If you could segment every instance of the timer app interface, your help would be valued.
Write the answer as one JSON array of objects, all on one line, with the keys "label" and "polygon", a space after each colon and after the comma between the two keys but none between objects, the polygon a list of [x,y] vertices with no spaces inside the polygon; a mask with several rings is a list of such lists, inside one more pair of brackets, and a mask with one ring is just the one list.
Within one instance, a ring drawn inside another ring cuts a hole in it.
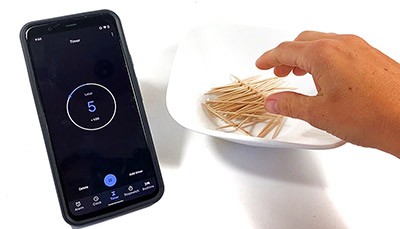
[{"label": "timer app interface", "polygon": [[50,134],[58,170],[70,213],[76,216],[80,216],[123,206],[133,202],[142,200],[158,191],[152,159],[147,144],[133,90],[121,49],[118,32],[114,23],[104,21],[81,27],[57,32],[56,31],[37,35],[33,33],[28,39],[37,84]]}]

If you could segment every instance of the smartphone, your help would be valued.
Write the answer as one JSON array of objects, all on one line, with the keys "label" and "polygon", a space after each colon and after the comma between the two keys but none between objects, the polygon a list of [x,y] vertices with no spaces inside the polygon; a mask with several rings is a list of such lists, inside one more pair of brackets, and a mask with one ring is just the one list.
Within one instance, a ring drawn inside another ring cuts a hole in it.
[{"label": "smartphone", "polygon": [[65,221],[72,225],[85,225],[106,219],[153,204],[161,198],[164,188],[161,174],[155,151],[138,84],[119,18],[116,14],[108,10],[102,10],[31,22],[22,27],[20,36],[34,98],[61,208]]}]

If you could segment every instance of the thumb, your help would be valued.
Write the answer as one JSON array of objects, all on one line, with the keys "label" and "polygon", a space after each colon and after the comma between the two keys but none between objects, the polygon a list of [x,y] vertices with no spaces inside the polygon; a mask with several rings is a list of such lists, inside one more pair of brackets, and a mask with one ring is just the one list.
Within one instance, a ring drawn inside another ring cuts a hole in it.
[{"label": "thumb", "polygon": [[301,119],[306,121],[310,121],[312,112],[314,111],[310,108],[314,106],[316,101],[314,99],[315,97],[308,96],[294,92],[281,92],[270,95],[266,98],[264,106],[267,111],[271,113],[278,114],[290,117],[295,118]]}]

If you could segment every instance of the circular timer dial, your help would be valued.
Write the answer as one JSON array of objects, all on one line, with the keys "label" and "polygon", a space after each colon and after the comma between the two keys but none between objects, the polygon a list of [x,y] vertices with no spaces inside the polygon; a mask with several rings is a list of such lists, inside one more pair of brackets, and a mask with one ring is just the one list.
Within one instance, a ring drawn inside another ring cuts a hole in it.
[{"label": "circular timer dial", "polygon": [[66,105],[67,114],[71,121],[78,127],[84,130],[93,131],[101,129],[107,126],[113,119],[116,113],[116,103],[114,95],[105,87],[99,84],[93,83],[87,83],[79,86],[72,91],[68,97]]}]

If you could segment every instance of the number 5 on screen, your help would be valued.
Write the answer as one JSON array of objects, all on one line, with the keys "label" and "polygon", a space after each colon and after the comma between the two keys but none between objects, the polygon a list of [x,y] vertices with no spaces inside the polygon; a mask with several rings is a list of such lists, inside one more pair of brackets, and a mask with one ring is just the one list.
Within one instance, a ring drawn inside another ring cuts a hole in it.
[{"label": "number 5 on screen", "polygon": [[88,103],[88,108],[89,112],[93,113],[94,112],[95,112],[97,108],[96,107],[94,104],[94,101],[88,101],[87,105]]}]

